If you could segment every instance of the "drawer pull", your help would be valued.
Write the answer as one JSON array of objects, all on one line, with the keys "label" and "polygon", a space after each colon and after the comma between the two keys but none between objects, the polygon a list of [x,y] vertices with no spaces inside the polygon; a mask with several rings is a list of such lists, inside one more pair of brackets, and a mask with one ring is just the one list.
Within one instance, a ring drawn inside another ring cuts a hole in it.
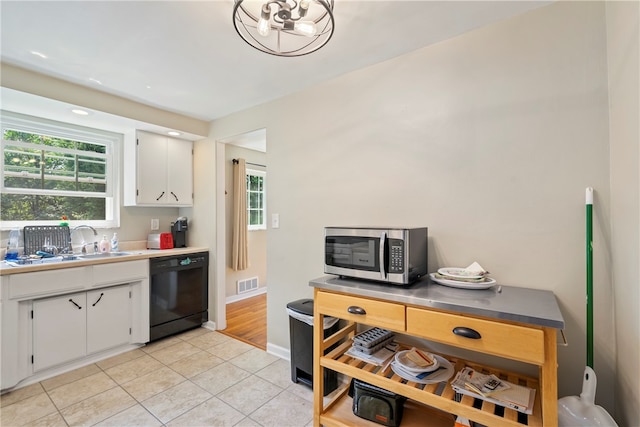
[{"label": "drawer pull", "polygon": [[366,311],[362,307],[354,306],[349,306],[347,310],[349,313],[357,315],[366,315]]},{"label": "drawer pull", "polygon": [[476,339],[480,339],[481,337],[480,332],[479,334],[476,330],[466,327],[456,327],[452,330],[454,334],[465,338]]}]

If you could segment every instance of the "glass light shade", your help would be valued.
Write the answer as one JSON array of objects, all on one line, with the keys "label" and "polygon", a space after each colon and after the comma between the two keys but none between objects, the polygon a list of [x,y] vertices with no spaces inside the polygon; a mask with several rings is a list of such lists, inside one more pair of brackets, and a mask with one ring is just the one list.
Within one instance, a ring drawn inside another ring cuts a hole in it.
[{"label": "glass light shade", "polygon": [[317,28],[314,21],[299,21],[295,22],[294,26],[294,30],[299,34],[309,37],[315,36],[317,32]]},{"label": "glass light shade", "polygon": [[[329,41],[334,32],[333,0],[303,0],[299,2],[295,0],[234,0],[233,19],[235,28],[240,37],[256,49],[273,55],[291,57],[304,55],[316,51]],[[263,12],[266,4],[270,10],[267,21]]]},{"label": "glass light shade", "polygon": [[257,30],[260,35],[264,37],[267,37],[270,33],[270,24],[269,20],[268,20],[261,18],[258,21]]}]

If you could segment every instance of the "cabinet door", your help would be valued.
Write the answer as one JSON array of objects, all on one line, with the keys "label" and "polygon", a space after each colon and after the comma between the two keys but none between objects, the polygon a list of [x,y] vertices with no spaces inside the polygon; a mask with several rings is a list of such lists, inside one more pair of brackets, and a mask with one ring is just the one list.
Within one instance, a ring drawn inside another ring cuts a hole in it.
[{"label": "cabinet door", "polygon": [[167,185],[167,138],[163,136],[138,131],[137,138],[137,195],[136,199],[138,204],[153,205],[165,205],[169,199]]},{"label": "cabinet door", "polygon": [[191,206],[193,202],[193,143],[190,141],[174,139],[169,138],[168,143],[168,165],[167,169],[168,173],[168,203],[172,205]]},{"label": "cabinet door", "polygon": [[33,358],[34,372],[65,362],[82,357],[86,354],[86,294],[84,292],[33,301]]},{"label": "cabinet door", "polygon": [[87,353],[89,354],[110,348],[130,342],[131,314],[130,286],[126,285],[87,292]]}]

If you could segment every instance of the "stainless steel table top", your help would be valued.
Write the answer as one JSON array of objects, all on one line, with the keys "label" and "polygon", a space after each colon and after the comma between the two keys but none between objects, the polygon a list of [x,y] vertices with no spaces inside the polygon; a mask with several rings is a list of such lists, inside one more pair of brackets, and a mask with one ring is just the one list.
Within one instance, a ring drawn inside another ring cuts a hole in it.
[{"label": "stainless steel table top", "polygon": [[409,286],[398,286],[362,280],[341,278],[334,276],[324,276],[308,282],[310,286],[325,290],[395,302],[416,306],[446,310],[491,318],[500,319],[560,329],[564,328],[564,320],[553,291],[499,285],[483,290],[453,288],[437,284],[426,277]]}]

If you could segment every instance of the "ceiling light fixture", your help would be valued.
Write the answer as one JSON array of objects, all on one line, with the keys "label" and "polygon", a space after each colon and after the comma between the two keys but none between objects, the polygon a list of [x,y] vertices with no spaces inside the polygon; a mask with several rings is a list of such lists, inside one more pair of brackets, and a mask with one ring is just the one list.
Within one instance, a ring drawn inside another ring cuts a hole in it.
[{"label": "ceiling light fixture", "polygon": [[329,41],[334,31],[333,0],[235,0],[233,15],[234,25],[238,34],[250,45],[263,52],[278,56],[291,57],[306,55],[319,49]]},{"label": "ceiling light fixture", "polygon": [[173,136],[177,136],[181,135],[181,133],[176,131],[171,131],[167,132],[169,135]]},{"label": "ceiling light fixture", "polygon": [[89,112],[85,111],[86,110],[76,109],[72,109],[71,111],[76,114],[79,115],[85,116],[89,115]]}]

